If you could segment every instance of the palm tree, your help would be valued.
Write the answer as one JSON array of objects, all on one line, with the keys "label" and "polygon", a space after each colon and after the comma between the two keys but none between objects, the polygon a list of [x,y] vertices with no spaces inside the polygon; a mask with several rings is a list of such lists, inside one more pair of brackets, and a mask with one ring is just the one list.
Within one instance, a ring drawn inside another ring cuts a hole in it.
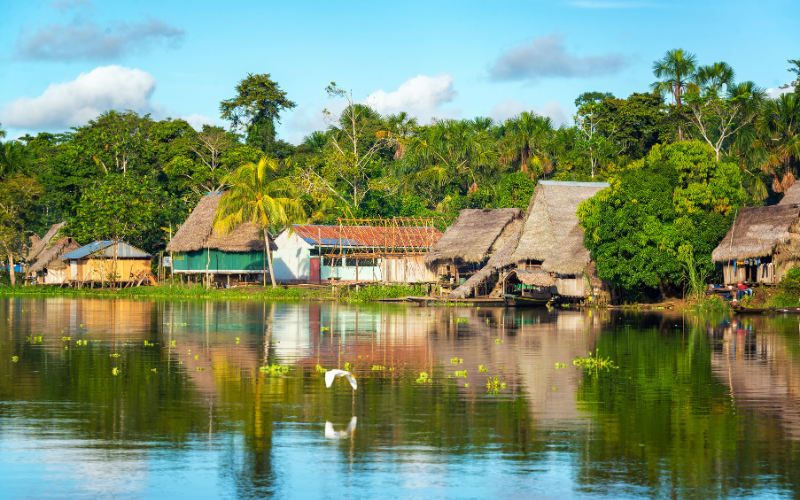
[{"label": "palm tree", "polygon": [[731,66],[724,62],[718,62],[711,65],[700,66],[695,73],[695,82],[698,86],[710,91],[717,93],[721,91],[724,84],[728,89],[734,85],[735,76],[735,72]]},{"label": "palm tree", "polygon": [[2,128],[2,124],[0,122],[0,138],[5,138],[6,136],[6,130]]},{"label": "palm tree", "polygon": [[[775,191],[783,191],[791,185],[791,179],[788,175],[793,173],[792,165],[800,161],[800,95],[793,93],[786,93],[775,99],[766,99],[761,106],[759,117],[755,122],[757,134],[761,137],[760,143],[764,145],[764,153],[761,169],[773,175],[773,187]],[[776,174],[774,169],[783,166],[785,170],[782,181]]]},{"label": "palm tree", "polygon": [[269,228],[279,228],[296,221],[301,221],[304,216],[299,200],[295,196],[293,184],[286,179],[277,177],[278,165],[274,158],[263,157],[257,164],[248,163],[240,167],[228,177],[226,184],[230,185],[230,189],[221,198],[214,221],[214,229],[223,235],[229,234],[242,224],[251,223],[260,228],[265,245],[273,289],[277,287],[274,275],[269,233]]},{"label": "palm tree", "polygon": [[[653,91],[663,94],[669,92],[673,97],[678,108],[682,106],[681,96],[686,92],[694,77],[696,66],[696,55],[681,49],[668,50],[662,59],[654,61],[653,66],[653,72],[655,76],[661,80],[650,84]],[[678,130],[679,140],[683,140],[681,127],[679,125]]]},{"label": "palm tree", "polygon": [[29,149],[23,143],[16,141],[9,141],[4,143],[0,143],[0,178],[4,178],[12,174],[29,171],[32,161],[32,157]]},{"label": "palm tree", "polygon": [[418,121],[416,117],[412,117],[405,111],[399,112],[401,113],[389,115],[385,117],[385,122],[389,132],[393,136],[396,141],[396,147],[394,157],[395,160],[403,158],[406,144],[408,139],[419,126]]},{"label": "palm tree", "polygon": [[527,172],[529,166],[533,166],[543,173],[549,173],[552,169],[552,165],[545,152],[546,147],[552,140],[554,133],[552,120],[548,117],[540,116],[533,112],[526,111],[506,121],[505,128],[505,134],[499,145],[503,160],[510,162],[520,158],[520,171]]},{"label": "palm tree", "polygon": [[318,153],[322,151],[328,140],[328,138],[325,132],[319,131],[315,131],[310,134],[304,137],[302,144],[310,147],[313,151]]},{"label": "palm tree", "polygon": [[477,187],[479,178],[487,179],[496,164],[497,154],[495,141],[489,132],[477,132],[473,122],[469,120],[444,120],[436,123],[409,140],[405,158],[412,171],[407,177],[408,181],[421,187],[428,187],[428,196],[433,197],[432,187],[437,186],[441,187],[451,182],[468,191],[470,187],[469,180],[472,180],[473,190]]}]

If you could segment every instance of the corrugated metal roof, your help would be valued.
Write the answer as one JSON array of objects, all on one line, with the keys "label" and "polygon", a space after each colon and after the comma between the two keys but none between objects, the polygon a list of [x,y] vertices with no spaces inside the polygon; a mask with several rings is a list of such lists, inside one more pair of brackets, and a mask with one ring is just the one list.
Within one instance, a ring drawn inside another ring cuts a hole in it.
[{"label": "corrugated metal roof", "polygon": [[442,234],[438,229],[430,227],[389,227],[367,226],[337,226],[315,225],[293,225],[293,230],[304,240],[311,245],[334,246],[343,246],[382,247],[400,247],[429,248],[437,243]]},{"label": "corrugated metal roof", "polygon": [[61,256],[60,259],[79,260],[91,256],[95,257],[118,258],[153,258],[151,255],[124,242],[120,242],[115,250],[113,241],[106,240],[102,241],[96,241]]}]

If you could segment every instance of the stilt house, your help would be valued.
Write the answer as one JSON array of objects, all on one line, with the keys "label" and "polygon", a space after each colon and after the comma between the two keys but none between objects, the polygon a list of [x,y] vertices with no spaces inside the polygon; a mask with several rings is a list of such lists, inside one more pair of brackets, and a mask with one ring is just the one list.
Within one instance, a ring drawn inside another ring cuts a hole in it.
[{"label": "stilt house", "polygon": [[38,238],[36,234],[31,235],[31,242],[32,244],[26,256],[25,260],[29,265],[35,263],[41,253],[48,248],[53,240],[64,226],[66,226],[66,221],[52,225],[43,238]]},{"label": "stilt house", "polygon": [[30,267],[28,271],[30,276],[35,276],[35,282],[38,284],[47,284],[60,285],[68,283],[71,279],[70,268],[67,262],[61,258],[61,257],[82,247],[75,239],[68,237],[63,237],[54,242],[47,248],[39,254],[37,259]]},{"label": "stilt house", "polygon": [[[249,223],[243,224],[230,234],[222,236],[212,229],[219,202],[224,193],[216,192],[204,195],[189,217],[179,229],[168,245],[166,250],[172,254],[172,272],[178,275],[186,275],[196,280],[208,277],[211,281],[240,282],[265,281],[269,271],[264,240],[258,227]],[[268,234],[271,250],[277,250],[277,246]]]},{"label": "stilt house", "polygon": [[[518,232],[523,214],[521,210],[513,208],[505,209],[466,209],[461,211],[455,223],[450,226],[433,249],[425,258],[425,265],[439,276],[445,276],[450,286],[454,289],[463,284],[468,286],[457,291],[453,289],[453,298],[464,298],[473,293],[477,285],[482,284],[478,294],[488,295],[494,287],[494,282],[488,279],[492,274],[493,269],[487,269],[482,273],[473,278],[487,263],[492,255],[504,249],[508,252],[510,243]],[[469,284],[466,282],[472,278]]]},{"label": "stilt house", "polygon": [[416,225],[412,226],[395,224],[393,219],[385,221],[393,223],[382,226],[324,225],[294,225],[276,237],[277,250],[274,254],[274,268],[277,280],[283,283],[377,282],[390,283],[428,283],[436,280],[436,275],[425,267],[423,258],[435,246],[443,234],[431,225]]},{"label": "stilt house", "polygon": [[151,273],[151,255],[124,242],[105,241],[96,241],[65,254],[60,257],[69,267],[70,282],[79,286],[114,281],[118,283],[129,283],[135,281],[140,283],[142,279]]},{"label": "stilt house", "polygon": [[741,208],[731,228],[717,248],[712,253],[712,260],[722,265],[725,284],[735,284],[740,281],[751,283],[778,283],[787,270],[795,266],[800,258],[800,204],[779,204],[773,206]]}]

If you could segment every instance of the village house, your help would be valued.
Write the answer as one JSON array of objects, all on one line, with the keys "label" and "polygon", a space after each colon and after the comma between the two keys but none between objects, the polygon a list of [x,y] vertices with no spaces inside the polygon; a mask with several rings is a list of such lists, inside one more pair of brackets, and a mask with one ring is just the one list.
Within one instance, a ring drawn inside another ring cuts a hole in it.
[{"label": "village house", "polygon": [[146,279],[152,283],[151,276],[151,255],[124,242],[105,241],[96,241],[65,254],[60,257],[69,267],[69,282],[78,286],[98,284],[113,281],[117,283],[134,284],[140,284]]},{"label": "village house", "polygon": [[384,283],[429,283],[436,280],[436,275],[425,267],[423,260],[428,251],[438,242],[442,235],[440,231],[430,225],[409,226],[393,223],[404,219],[399,218],[384,226],[340,225],[294,225],[277,236],[275,241],[279,249],[274,254],[274,269],[277,281],[284,283],[379,282]]},{"label": "village house", "polygon": [[782,202],[778,205],[759,207],[744,207],[740,209],[732,226],[722,241],[712,252],[712,261],[722,265],[724,284],[735,284],[739,282],[758,283],[778,283],[787,270],[795,266],[800,258],[800,205]]},{"label": "village house", "polygon": [[508,250],[507,246],[517,233],[521,224],[523,213],[520,209],[508,208],[504,209],[463,209],[454,223],[448,228],[429,254],[425,256],[425,264],[434,274],[444,277],[443,289],[451,288],[452,292],[449,298],[465,298],[473,294],[478,287],[478,294],[488,295],[493,286],[489,279],[493,269],[485,266],[494,254],[504,249]]},{"label": "village house", "polygon": [[[223,236],[212,229],[218,206],[223,193],[215,192],[204,195],[190,215],[171,240],[166,249],[172,256],[172,272],[179,276],[184,275],[195,281],[215,281],[229,285],[233,283],[266,282],[269,271],[264,240],[258,227],[250,223],[242,224],[231,233]],[[271,250],[277,250],[277,246],[269,235]]]},{"label": "village house", "polygon": [[81,245],[75,240],[69,237],[61,237],[41,252],[28,270],[28,275],[33,279],[36,284],[59,285],[67,284],[71,278],[69,265],[61,257],[73,251],[80,249]]}]

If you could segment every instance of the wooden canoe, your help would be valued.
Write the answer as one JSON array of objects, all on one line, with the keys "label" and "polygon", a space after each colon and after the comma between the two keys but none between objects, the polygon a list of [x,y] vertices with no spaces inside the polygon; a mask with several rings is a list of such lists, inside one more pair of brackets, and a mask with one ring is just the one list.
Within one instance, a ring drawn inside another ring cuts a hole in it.
[{"label": "wooden canoe", "polygon": [[407,297],[407,299],[422,306],[479,306],[483,307],[504,306],[503,298],[479,298],[457,299],[449,299],[445,297],[415,296]]},{"label": "wooden canoe", "polygon": [[552,298],[536,297],[526,297],[508,294],[503,295],[503,301],[507,307],[545,307]]}]

